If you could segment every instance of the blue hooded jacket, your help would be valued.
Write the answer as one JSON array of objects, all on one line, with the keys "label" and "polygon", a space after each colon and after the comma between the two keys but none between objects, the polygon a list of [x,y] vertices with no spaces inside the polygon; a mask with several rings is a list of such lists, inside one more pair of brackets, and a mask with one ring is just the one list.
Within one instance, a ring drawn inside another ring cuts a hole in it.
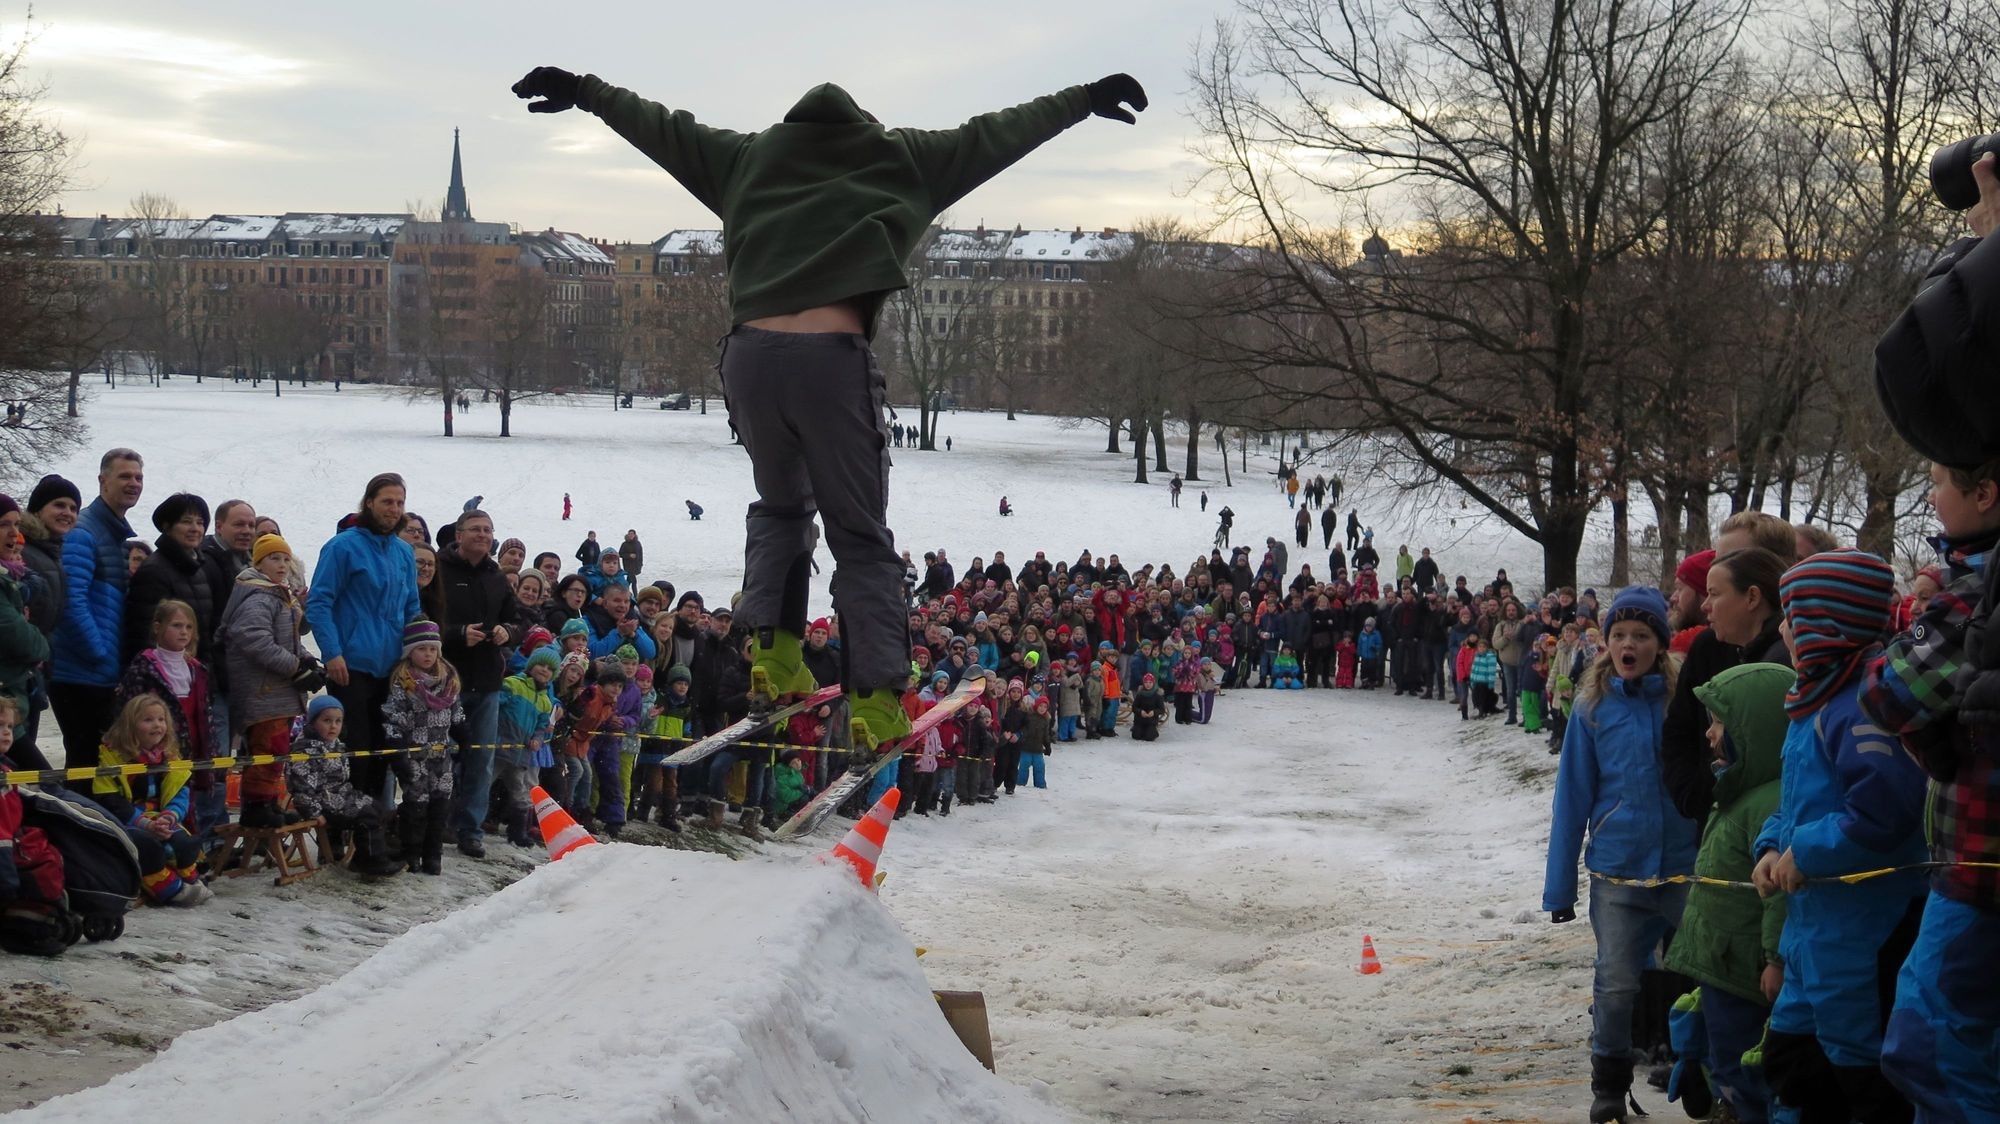
[{"label": "blue hooded jacket", "polygon": [[124,604],[129,581],[125,542],[135,536],[130,524],[100,497],[86,507],[62,544],[62,565],[65,581],[65,604],[52,643],[52,680],[59,683],[115,688],[123,668],[120,660]]},{"label": "blue hooded jacket", "polygon": [[338,533],[322,548],[313,576],[305,612],[324,661],[343,658],[351,670],[384,678],[391,672],[402,656],[402,635],[405,624],[423,614],[417,590],[413,548],[400,537],[356,525]]},{"label": "blue hooded jacket", "polygon": [[1543,895],[1544,912],[1573,908],[1577,899],[1577,863],[1579,850],[1589,871],[1618,877],[1648,878],[1692,873],[1699,845],[1696,825],[1677,811],[1664,785],[1658,755],[1667,699],[1664,676],[1654,673],[1634,682],[1613,675],[1604,694],[1578,707],[1565,735],[1558,771]]}]

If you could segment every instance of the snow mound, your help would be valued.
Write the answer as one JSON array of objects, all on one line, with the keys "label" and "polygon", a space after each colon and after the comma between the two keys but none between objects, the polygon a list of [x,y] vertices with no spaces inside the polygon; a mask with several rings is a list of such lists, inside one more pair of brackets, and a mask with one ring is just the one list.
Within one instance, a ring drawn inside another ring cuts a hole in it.
[{"label": "snow mound", "polygon": [[1062,1112],[985,1070],[959,1043],[940,1012],[906,935],[848,870],[616,845],[583,849],[467,909],[401,936],[341,978],[305,996],[184,1035],[149,1064],[97,1088],[58,1098],[6,1119],[27,1122],[284,1118],[290,1121],[546,1120],[552,1122],[953,1121],[970,1123],[1067,1120]]}]

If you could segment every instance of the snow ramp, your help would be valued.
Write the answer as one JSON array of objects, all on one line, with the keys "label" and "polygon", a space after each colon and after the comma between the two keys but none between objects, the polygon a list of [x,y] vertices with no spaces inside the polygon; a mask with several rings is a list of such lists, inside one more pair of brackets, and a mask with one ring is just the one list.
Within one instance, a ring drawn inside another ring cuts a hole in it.
[{"label": "snow ramp", "polygon": [[588,847],[459,912],[401,935],[346,975],[302,997],[183,1035],[153,1061],[108,1083],[7,1116],[8,1122],[203,1121],[534,1121],[548,1124],[644,1122],[1038,1122],[1070,1119],[1057,1107],[985,1070],[958,1042],[935,1002],[909,939],[847,867],[759,861],[628,845]]}]

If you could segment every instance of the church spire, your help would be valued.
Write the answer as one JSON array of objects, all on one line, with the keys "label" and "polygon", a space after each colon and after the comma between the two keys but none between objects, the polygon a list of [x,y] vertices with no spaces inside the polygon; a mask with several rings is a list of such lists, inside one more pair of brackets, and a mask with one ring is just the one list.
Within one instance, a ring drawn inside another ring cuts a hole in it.
[{"label": "church spire", "polygon": [[468,222],[473,221],[463,180],[459,144],[459,130],[454,127],[454,135],[450,181],[440,216],[441,221],[454,222]]}]

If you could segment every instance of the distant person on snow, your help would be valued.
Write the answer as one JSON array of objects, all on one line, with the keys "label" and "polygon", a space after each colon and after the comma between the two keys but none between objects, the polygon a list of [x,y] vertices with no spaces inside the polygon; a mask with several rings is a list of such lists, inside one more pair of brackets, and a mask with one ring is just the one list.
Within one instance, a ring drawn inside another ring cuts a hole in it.
[{"label": "distant person on snow", "polygon": [[571,519],[572,511],[572,502],[569,494],[565,493],[563,497],[562,506],[562,521],[568,521]]},{"label": "distant person on snow", "polygon": [[910,678],[900,559],[887,523],[886,385],[868,344],[885,297],[909,285],[903,262],[937,215],[982,183],[1092,113],[1131,124],[1148,101],[1138,81],[1121,73],[976,118],[951,130],[887,129],[830,82],[811,88],[777,125],[747,133],[714,128],[592,76],[538,66],[512,87],[533,112],[556,113],[577,106],[597,115],[721,217],[733,329],[723,342],[719,371],[728,393],[730,421],[750,456],[758,500],[749,507],[742,615],[754,634],[753,682],[777,697],[811,691],[816,683],[802,660],[815,514],[822,512],[836,563],[836,606],[842,625],[843,684],[854,715],[877,741],[906,734],[911,724],[902,699]]},{"label": "distant person on snow", "polygon": [[586,538],[579,546],[574,556],[579,562],[583,571],[587,571],[598,562],[601,554],[601,547],[597,540],[597,533],[593,530],[588,532]]},{"label": "distant person on snow", "polygon": [[1012,515],[1012,508],[1007,497],[1003,495],[1000,499],[998,510],[1000,516],[1004,517]]},{"label": "distant person on snow", "polygon": [[704,509],[698,504],[691,500],[685,500],[685,505],[691,521],[699,521],[703,515]]}]

